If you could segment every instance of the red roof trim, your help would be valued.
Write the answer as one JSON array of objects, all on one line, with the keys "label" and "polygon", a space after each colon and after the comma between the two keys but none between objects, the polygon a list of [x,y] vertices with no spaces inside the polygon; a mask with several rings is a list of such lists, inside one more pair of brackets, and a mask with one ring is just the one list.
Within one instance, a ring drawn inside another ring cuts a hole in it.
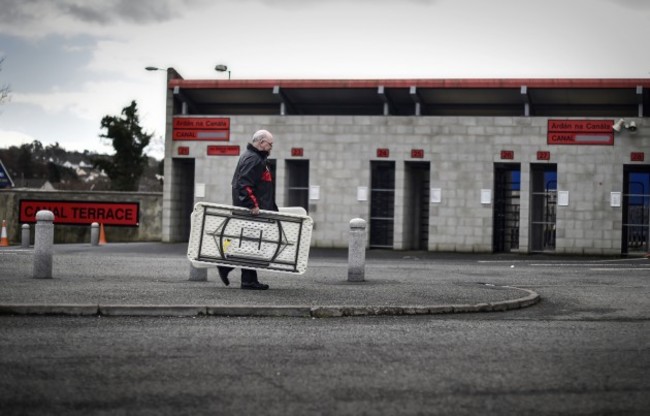
[{"label": "red roof trim", "polygon": [[534,88],[592,88],[596,89],[617,88],[634,88],[639,85],[650,89],[650,79],[533,79],[388,79],[358,80],[290,80],[286,79],[276,80],[195,80],[173,79],[169,81],[169,88],[178,87],[190,89],[265,89],[277,86],[288,88],[338,88],[343,89],[366,88],[375,88],[382,86],[389,88],[407,88],[414,86],[421,88],[516,88],[523,86]]}]

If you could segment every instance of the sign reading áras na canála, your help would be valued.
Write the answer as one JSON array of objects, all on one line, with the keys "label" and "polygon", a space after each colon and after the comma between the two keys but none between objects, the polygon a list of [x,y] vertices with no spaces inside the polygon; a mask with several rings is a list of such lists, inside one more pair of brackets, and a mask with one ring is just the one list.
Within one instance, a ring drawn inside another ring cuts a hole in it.
[{"label": "sign reading \u00e1ras na can\u00e1la", "polygon": [[548,119],[547,142],[548,145],[613,145],[614,141],[613,120],[564,120]]}]

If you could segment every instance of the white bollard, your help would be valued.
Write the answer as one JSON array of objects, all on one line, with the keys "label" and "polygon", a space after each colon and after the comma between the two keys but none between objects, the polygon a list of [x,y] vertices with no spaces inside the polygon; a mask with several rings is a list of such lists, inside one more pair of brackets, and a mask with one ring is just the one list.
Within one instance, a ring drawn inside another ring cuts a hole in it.
[{"label": "white bollard", "polygon": [[366,242],[366,221],[360,218],[355,218],[350,221],[350,232],[348,256],[348,282],[363,282],[365,279],[365,264]]},{"label": "white bollard", "polygon": [[90,244],[93,246],[98,246],[99,244],[99,235],[100,231],[98,222],[93,222],[91,225]]},{"label": "white bollard", "polygon": [[55,218],[53,212],[46,210],[37,211],[36,218],[34,252],[34,257],[33,278],[44,279],[48,279],[52,278],[52,264],[53,248],[54,226],[53,222]]},{"label": "white bollard", "polygon": [[23,224],[21,228],[21,247],[24,248],[29,248],[30,246],[30,228],[29,224]]},{"label": "white bollard", "polygon": [[190,262],[190,275],[189,280],[192,281],[206,281],[208,280],[207,275],[207,268],[195,268]]}]

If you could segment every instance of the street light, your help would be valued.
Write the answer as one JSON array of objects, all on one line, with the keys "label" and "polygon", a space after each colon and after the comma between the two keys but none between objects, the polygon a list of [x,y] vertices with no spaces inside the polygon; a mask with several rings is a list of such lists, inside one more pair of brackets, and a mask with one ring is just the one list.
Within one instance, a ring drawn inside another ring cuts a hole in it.
[{"label": "street light", "polygon": [[231,71],[229,71],[227,66],[222,64],[220,64],[215,66],[215,70],[219,72],[228,72],[228,78],[230,81],[231,75]]}]

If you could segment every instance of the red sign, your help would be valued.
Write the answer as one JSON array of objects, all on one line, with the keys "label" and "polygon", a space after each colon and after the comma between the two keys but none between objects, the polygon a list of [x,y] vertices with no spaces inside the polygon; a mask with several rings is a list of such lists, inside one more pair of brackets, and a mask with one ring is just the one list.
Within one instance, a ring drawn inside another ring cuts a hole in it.
[{"label": "red sign", "polygon": [[644,157],[644,152],[632,152],[630,156],[630,160],[634,162],[643,162],[645,158]]},{"label": "red sign", "polygon": [[211,141],[228,141],[230,132],[226,130],[219,131],[203,130],[174,130],[172,134],[173,140],[193,140],[198,141],[202,140]]},{"label": "red sign", "polygon": [[387,148],[379,148],[376,150],[376,154],[378,158],[388,158],[389,156],[389,149]]},{"label": "red sign", "polygon": [[423,158],[424,156],[424,150],[422,149],[412,149],[411,152],[411,158]]},{"label": "red sign", "polygon": [[302,157],[304,154],[303,148],[291,148],[291,156],[296,157]]},{"label": "red sign", "polygon": [[178,155],[189,155],[190,153],[190,151],[189,147],[185,146],[179,146],[177,150]]},{"label": "red sign", "polygon": [[20,200],[19,209],[20,210],[19,219],[20,223],[32,223],[36,222],[35,215],[40,210],[48,210],[54,213],[54,224],[89,225],[95,222],[106,225],[131,226],[139,226],[139,203],[135,202],[131,203],[96,202],[80,201],[61,201],[39,200]]},{"label": "red sign", "polygon": [[548,145],[614,145],[613,120],[548,120],[547,141]]},{"label": "red sign", "polygon": [[537,160],[542,160],[546,161],[550,160],[550,152],[548,151],[537,151]]},{"label": "red sign", "polygon": [[230,126],[230,118],[214,118],[212,117],[208,118],[204,117],[200,118],[196,117],[182,117],[176,116],[173,121],[173,126],[174,130],[178,129],[191,130],[229,130]]},{"label": "red sign", "polygon": [[219,117],[196,117],[178,116],[173,118],[173,125],[172,140],[209,141],[228,141],[230,137],[230,119]]},{"label": "red sign", "polygon": [[240,147],[236,145],[220,145],[222,146],[216,145],[207,146],[207,156],[238,156],[240,153]]},{"label": "red sign", "polygon": [[503,160],[510,160],[514,159],[514,151],[508,150],[502,150],[500,153],[500,158]]}]

